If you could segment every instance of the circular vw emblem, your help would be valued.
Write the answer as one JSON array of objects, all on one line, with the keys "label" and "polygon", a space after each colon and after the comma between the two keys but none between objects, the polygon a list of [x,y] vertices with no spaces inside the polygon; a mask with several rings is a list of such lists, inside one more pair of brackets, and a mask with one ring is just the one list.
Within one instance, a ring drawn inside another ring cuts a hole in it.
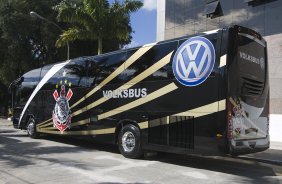
[{"label": "circular vw emblem", "polygon": [[207,38],[196,36],[198,37],[193,37],[184,42],[178,49],[175,54],[173,59],[173,63],[172,65],[175,78],[182,84],[186,86],[196,86],[200,84],[206,80],[212,71],[214,66],[215,60],[215,50],[211,42]]}]

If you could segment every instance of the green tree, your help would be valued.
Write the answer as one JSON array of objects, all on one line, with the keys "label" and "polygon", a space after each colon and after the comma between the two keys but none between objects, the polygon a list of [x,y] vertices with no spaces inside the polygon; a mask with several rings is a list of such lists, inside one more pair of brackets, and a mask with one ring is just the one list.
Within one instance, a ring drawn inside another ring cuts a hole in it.
[{"label": "green tree", "polygon": [[58,49],[55,46],[56,39],[60,33],[56,28],[37,19],[33,19],[28,13],[33,10],[38,12],[49,19],[56,20],[52,7],[60,2],[60,0],[41,1],[25,0],[0,0],[0,63],[1,61],[0,70],[0,80],[3,84],[8,85],[13,80],[17,78],[27,71],[33,69],[42,65],[65,59],[65,52],[64,48]]},{"label": "green tree", "polygon": [[8,87],[11,82],[27,71],[40,66],[44,63],[50,63],[62,59],[60,52],[63,52],[65,58],[65,53],[63,48],[58,49],[54,46],[60,32],[51,26],[44,24],[40,21],[31,18],[29,14],[31,10],[39,12],[50,19],[56,20],[56,15],[52,7],[59,3],[61,0],[38,1],[30,0],[0,0],[0,112],[0,116],[3,111],[2,109],[7,109],[8,104],[10,97],[8,94]]},{"label": "green tree", "polygon": [[130,13],[134,12],[143,6],[142,2],[135,0],[126,0],[121,3],[116,1],[110,5],[107,0],[71,0],[64,0],[53,8],[58,12],[57,20],[74,25],[62,33],[60,37],[55,44],[60,47],[66,44],[67,41],[82,40],[94,40],[98,42],[98,54],[101,54],[103,50],[103,40],[117,40],[120,42],[126,42],[130,41],[131,37],[132,29],[130,23]]}]

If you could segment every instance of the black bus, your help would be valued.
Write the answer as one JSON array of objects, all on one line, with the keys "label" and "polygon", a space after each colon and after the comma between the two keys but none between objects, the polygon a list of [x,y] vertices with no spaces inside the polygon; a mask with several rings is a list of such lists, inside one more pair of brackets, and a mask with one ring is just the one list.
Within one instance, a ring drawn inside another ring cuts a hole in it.
[{"label": "black bus", "polygon": [[26,129],[29,136],[35,139],[42,134],[55,134],[63,136],[89,136],[101,142],[117,144],[121,153],[127,158],[136,158],[141,156],[144,150],[148,150],[192,154],[212,155],[224,153],[234,155],[263,151],[269,148],[269,91],[267,53],[266,42],[259,33],[247,28],[239,26],[234,26],[227,28],[221,29],[147,45],[141,47],[118,51],[96,56],[82,57],[42,67],[28,72],[11,84],[13,104],[13,124],[15,128]]}]

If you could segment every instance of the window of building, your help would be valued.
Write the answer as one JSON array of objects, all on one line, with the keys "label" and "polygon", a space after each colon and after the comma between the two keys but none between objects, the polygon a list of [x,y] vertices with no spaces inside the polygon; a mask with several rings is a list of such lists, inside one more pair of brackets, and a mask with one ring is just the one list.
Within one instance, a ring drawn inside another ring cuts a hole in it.
[{"label": "window of building", "polygon": [[208,0],[206,1],[205,12],[206,16],[211,18],[212,19],[223,15],[223,13],[220,2],[218,1],[220,0]]},{"label": "window of building", "polygon": [[247,2],[249,6],[256,6],[268,3],[275,1],[278,1],[276,0],[245,0],[246,4]]}]

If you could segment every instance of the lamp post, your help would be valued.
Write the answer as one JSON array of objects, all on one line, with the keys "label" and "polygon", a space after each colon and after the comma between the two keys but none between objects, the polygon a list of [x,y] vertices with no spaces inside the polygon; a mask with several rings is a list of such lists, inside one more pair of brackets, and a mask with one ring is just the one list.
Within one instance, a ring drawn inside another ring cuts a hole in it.
[{"label": "lamp post", "polygon": [[[44,17],[43,17],[35,12],[33,11],[31,11],[30,14],[30,16],[37,18],[38,18],[47,22],[55,26],[62,32],[64,31],[60,26],[53,22],[49,20]],[[69,60],[69,43],[67,40],[67,60]]]}]

